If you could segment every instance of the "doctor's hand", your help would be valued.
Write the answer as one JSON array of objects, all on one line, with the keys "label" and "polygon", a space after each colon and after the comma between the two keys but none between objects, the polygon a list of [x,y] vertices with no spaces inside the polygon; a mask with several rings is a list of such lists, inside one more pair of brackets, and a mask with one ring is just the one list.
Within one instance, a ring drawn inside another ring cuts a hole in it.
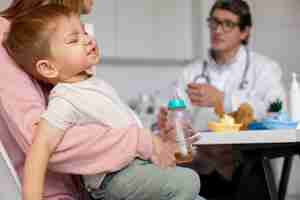
[{"label": "doctor's hand", "polygon": [[209,84],[203,84],[189,83],[187,89],[187,93],[189,97],[190,100],[194,106],[205,107],[213,107],[216,103],[217,102],[224,102],[224,93],[213,86]]}]

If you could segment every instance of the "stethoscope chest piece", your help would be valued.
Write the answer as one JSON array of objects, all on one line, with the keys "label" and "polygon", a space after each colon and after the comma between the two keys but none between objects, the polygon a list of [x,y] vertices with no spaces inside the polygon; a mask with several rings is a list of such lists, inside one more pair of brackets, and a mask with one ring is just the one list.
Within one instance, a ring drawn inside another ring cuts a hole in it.
[{"label": "stethoscope chest piece", "polygon": [[246,86],[250,83],[246,80],[242,80],[239,85],[239,88],[240,90],[244,90],[248,87]]},{"label": "stethoscope chest piece", "polygon": [[206,60],[203,63],[203,67],[201,73],[197,75],[193,78],[193,83],[206,83],[211,84],[210,77],[208,73],[208,64]]}]

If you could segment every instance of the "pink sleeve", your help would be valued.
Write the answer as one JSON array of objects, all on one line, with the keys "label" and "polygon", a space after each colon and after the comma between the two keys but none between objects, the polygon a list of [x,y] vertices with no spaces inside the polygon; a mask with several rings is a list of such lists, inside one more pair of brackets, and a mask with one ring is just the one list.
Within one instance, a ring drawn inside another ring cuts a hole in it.
[{"label": "pink sleeve", "polygon": [[[137,156],[146,159],[150,158],[152,151],[152,141],[150,133],[136,127],[129,127],[126,129],[110,129],[98,125],[92,124],[85,126],[72,128],[66,134],[62,142],[52,156],[50,162],[50,166],[53,170],[67,173],[86,174],[93,174],[103,170],[115,170],[121,168]],[[9,58],[4,48],[0,45],[0,72],[1,76],[0,83],[0,113],[3,117],[11,133],[24,152],[26,152],[32,140],[36,126],[40,119],[41,113],[44,112],[46,103],[44,95],[39,85],[26,74],[16,66],[14,62]]]}]

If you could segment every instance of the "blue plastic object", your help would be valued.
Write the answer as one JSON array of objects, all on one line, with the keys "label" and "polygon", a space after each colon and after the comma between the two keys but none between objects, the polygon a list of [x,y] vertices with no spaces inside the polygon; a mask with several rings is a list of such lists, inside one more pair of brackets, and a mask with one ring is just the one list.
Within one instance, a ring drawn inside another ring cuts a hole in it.
[{"label": "blue plastic object", "polygon": [[279,121],[268,119],[262,121],[263,126],[264,126],[268,129],[296,129],[296,128],[298,124],[298,122],[286,121]]},{"label": "blue plastic object", "polygon": [[168,108],[171,110],[181,109],[185,109],[186,108],[186,104],[185,104],[184,100],[180,99],[173,99],[169,101],[168,104]]},{"label": "blue plastic object", "polygon": [[268,129],[296,129],[298,122],[292,121],[290,119],[287,113],[286,112],[282,112],[280,113],[274,114],[267,117],[261,121],[262,125]]},{"label": "blue plastic object", "polygon": [[249,124],[247,129],[250,130],[263,130],[268,129],[262,124],[264,123],[258,122],[253,122]]},{"label": "blue plastic object", "polygon": [[248,127],[249,130],[256,130],[275,129],[296,129],[298,124],[298,122],[293,121],[289,119],[288,113],[284,112],[280,112],[278,113],[274,113],[268,114],[268,116],[262,120],[260,121],[256,121],[249,124]]}]

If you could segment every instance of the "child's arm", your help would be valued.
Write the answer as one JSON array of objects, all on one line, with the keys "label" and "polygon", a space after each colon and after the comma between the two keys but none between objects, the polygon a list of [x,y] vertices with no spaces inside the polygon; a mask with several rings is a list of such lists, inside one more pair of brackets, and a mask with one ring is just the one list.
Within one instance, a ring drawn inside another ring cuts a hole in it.
[{"label": "child's arm", "polygon": [[26,158],[24,170],[24,177],[22,187],[23,196],[23,200],[42,200],[43,192],[44,181],[47,169],[49,159],[52,153],[57,145],[63,137],[63,130],[54,127],[49,124],[46,120],[42,119],[39,124],[36,135],[30,148]]}]

